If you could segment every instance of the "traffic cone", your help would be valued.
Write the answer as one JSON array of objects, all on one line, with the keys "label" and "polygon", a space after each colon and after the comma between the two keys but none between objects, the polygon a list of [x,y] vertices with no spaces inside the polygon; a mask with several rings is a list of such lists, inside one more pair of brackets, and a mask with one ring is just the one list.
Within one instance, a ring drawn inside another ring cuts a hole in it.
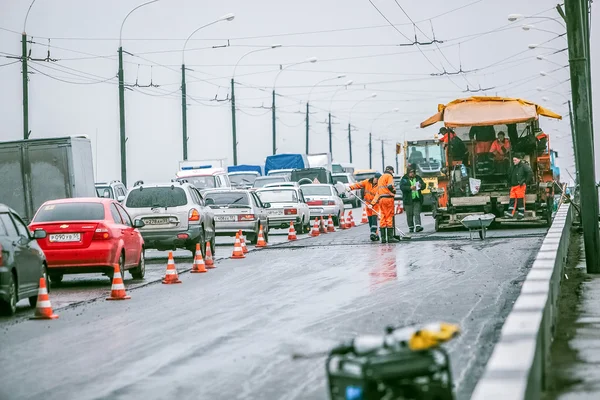
[{"label": "traffic cone", "polygon": [[319,231],[321,234],[325,234],[327,233],[327,229],[325,221],[324,221],[322,216],[320,217],[319,226]]},{"label": "traffic cone", "polygon": [[352,210],[349,211],[349,215],[351,226],[352,227],[356,227],[355,221],[352,214]]},{"label": "traffic cone", "polygon": [[211,247],[211,245],[210,241],[206,241],[206,248],[205,255],[206,253],[205,260],[205,264],[206,268],[211,269],[215,268],[214,263]]},{"label": "traffic cone", "polygon": [[294,226],[293,222],[290,222],[290,226],[288,234],[288,239],[289,241],[293,241],[297,240],[296,232]]},{"label": "traffic cone", "polygon": [[119,264],[115,264],[114,267],[113,279],[112,284],[110,297],[106,298],[106,300],[126,300],[132,298],[126,294],[124,283],[121,275],[120,268]]},{"label": "traffic cone", "polygon": [[58,315],[54,314],[52,308],[49,297],[46,285],[46,281],[44,277],[41,277],[40,280],[37,300],[35,314],[29,319],[54,319],[58,318]]},{"label": "traffic cone", "polygon": [[361,223],[366,224],[364,223],[368,223],[368,220],[367,209],[365,205],[363,208],[362,218],[361,219]]},{"label": "traffic cone", "polygon": [[260,226],[259,232],[258,236],[257,243],[255,247],[260,248],[267,247],[267,243],[265,239],[264,240],[263,228],[261,224]]},{"label": "traffic cone", "polygon": [[240,229],[239,233],[241,245],[243,253],[243,254],[247,254],[249,251],[246,245],[245,238],[242,231]]},{"label": "traffic cone", "polygon": [[346,220],[346,229],[350,229],[352,226],[351,210],[350,212],[349,210]]},{"label": "traffic cone", "polygon": [[345,212],[346,211],[342,210],[342,213],[340,217],[339,224],[339,228],[343,230],[347,229],[346,223],[346,219]]},{"label": "traffic cone", "polygon": [[245,254],[244,254],[242,246],[239,231],[237,234],[236,232],[236,237],[233,252],[231,258],[234,259],[240,259],[245,258]]},{"label": "traffic cone", "polygon": [[178,276],[178,273],[175,265],[172,252],[169,252],[168,262],[167,264],[166,273],[162,281],[163,284],[176,284],[183,283],[179,280]]},{"label": "traffic cone", "polygon": [[202,253],[200,248],[200,244],[196,244],[196,251],[192,269],[190,272],[193,273],[203,273],[208,272],[206,268],[204,258],[203,260]]},{"label": "traffic cone", "polygon": [[315,218],[315,221],[312,229],[309,236],[316,237],[320,235],[319,222],[318,218]]},{"label": "traffic cone", "polygon": [[328,219],[327,226],[327,232],[335,232],[335,229],[333,221],[331,216],[330,214]]}]

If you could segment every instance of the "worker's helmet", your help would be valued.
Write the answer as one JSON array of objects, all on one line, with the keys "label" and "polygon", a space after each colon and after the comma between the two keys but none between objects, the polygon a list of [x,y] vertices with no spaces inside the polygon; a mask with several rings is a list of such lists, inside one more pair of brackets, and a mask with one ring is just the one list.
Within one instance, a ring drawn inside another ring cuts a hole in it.
[{"label": "worker's helmet", "polygon": [[377,172],[374,174],[374,178],[375,178],[379,179],[382,175],[381,173]]},{"label": "worker's helmet", "polygon": [[391,166],[386,166],[385,171],[388,172],[388,171],[393,173],[394,172],[394,168]]}]

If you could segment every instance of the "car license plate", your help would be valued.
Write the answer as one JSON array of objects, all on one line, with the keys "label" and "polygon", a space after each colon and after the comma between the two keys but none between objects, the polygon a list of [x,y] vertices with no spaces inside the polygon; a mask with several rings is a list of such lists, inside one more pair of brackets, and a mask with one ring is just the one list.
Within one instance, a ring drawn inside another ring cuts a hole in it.
[{"label": "car license plate", "polygon": [[215,221],[218,222],[233,222],[237,220],[236,216],[215,216]]},{"label": "car license plate", "polygon": [[283,214],[283,210],[270,210],[269,213],[269,215],[281,215]]},{"label": "car license plate", "polygon": [[49,235],[49,241],[52,242],[73,242],[80,241],[81,234],[79,233],[69,233],[67,234],[53,234]]},{"label": "car license plate", "polygon": [[144,221],[146,225],[158,225],[169,224],[169,219],[167,218],[150,218],[152,219],[148,219],[144,220]]}]

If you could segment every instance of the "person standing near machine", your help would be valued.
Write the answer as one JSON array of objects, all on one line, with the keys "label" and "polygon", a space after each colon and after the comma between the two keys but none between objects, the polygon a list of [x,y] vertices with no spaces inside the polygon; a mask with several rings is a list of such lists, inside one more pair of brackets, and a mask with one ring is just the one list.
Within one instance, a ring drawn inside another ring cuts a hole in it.
[{"label": "person standing near machine", "polygon": [[[345,184],[346,191],[350,192],[351,190],[364,189],[364,201],[367,205],[374,199],[377,193],[378,185],[378,181],[381,175],[378,171],[373,178],[368,179],[352,184]],[[375,210],[371,207],[367,207],[367,213],[370,230],[370,240],[375,241],[381,240],[377,234],[378,224],[377,210]]]},{"label": "person standing near machine", "polygon": [[381,243],[394,243],[399,241],[395,236],[394,220],[395,214],[394,200],[396,191],[393,180],[394,168],[391,166],[386,166],[384,173],[378,180],[377,193],[375,197],[371,202],[371,208],[376,205],[379,205],[380,216],[381,238]]},{"label": "person standing near machine", "polygon": [[517,219],[521,219],[524,217],[525,207],[526,186],[532,177],[533,173],[531,168],[527,162],[522,159],[524,157],[519,153],[515,153],[513,157],[513,167],[510,169],[509,182],[511,186],[509,205],[508,211],[505,211],[505,217],[512,218],[515,216],[515,210]]},{"label": "person standing near machine", "polygon": [[423,227],[421,225],[421,212],[423,200],[422,191],[426,186],[422,178],[416,174],[416,166],[412,163],[407,174],[403,176],[400,182],[400,186],[403,196],[403,201],[410,233],[423,231]]}]

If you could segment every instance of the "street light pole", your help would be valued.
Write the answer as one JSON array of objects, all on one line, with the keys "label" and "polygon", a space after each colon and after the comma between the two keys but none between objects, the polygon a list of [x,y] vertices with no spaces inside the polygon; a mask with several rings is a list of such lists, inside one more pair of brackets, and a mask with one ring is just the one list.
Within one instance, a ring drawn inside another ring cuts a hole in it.
[{"label": "street light pole", "polygon": [[368,143],[369,151],[369,169],[372,169],[372,134],[370,131],[369,136],[369,145]]},{"label": "street light pole", "polygon": [[332,146],[332,135],[331,118],[331,114],[329,111],[328,116],[328,127],[329,145],[329,152],[332,156],[333,159]]},{"label": "street light pole", "polygon": [[275,155],[277,150],[276,143],[276,104],[275,100],[276,94],[276,84],[278,79],[280,75],[285,69],[308,62],[313,63],[317,62],[317,58],[315,57],[308,58],[310,59],[288,65],[280,69],[275,78],[273,86],[272,95],[272,131],[273,135],[272,140],[272,145],[273,155]]},{"label": "street light pole", "polygon": [[232,21],[235,17],[235,15],[230,13],[225,15],[214,21],[199,27],[190,34],[185,41],[182,51],[182,66],[181,64],[182,78],[181,88],[182,96],[182,134],[183,156],[183,160],[188,160],[188,146],[187,123],[187,105],[186,82],[185,52],[188,42],[194,34],[202,29],[222,21]]},{"label": "street light pole", "polygon": [[23,139],[27,140],[29,137],[28,105],[28,65],[27,40],[26,27],[29,14],[36,0],[33,0],[30,5],[27,12],[25,17],[21,41],[22,46],[22,53],[21,57],[22,67],[22,80],[23,102]]},{"label": "street light pole", "polygon": [[237,141],[236,118],[236,114],[235,91],[235,79],[236,71],[237,67],[244,58],[250,54],[271,49],[278,48],[282,46],[281,44],[274,44],[269,47],[253,50],[246,53],[239,58],[234,68],[233,73],[231,81],[231,99],[232,121],[232,137],[233,159],[233,164],[237,166]]},{"label": "street light pole", "polygon": [[382,171],[386,170],[385,169],[384,152],[384,141],[385,140],[381,139],[381,147],[382,165]]},{"label": "street light pole", "polygon": [[594,167],[594,152],[592,118],[592,99],[590,95],[591,79],[588,60],[590,56],[586,40],[588,36],[586,21],[588,17],[587,2],[579,0],[566,0],[565,4],[570,68],[576,138],[577,171],[586,171],[580,174],[580,191],[581,213],[585,249],[586,267],[588,273],[600,273],[600,233],[598,227],[598,195]]},{"label": "street light pole", "polygon": [[346,77],[346,75],[344,74],[340,74],[333,78],[327,78],[322,80],[318,82],[314,85],[311,88],[309,92],[306,107],[306,154],[309,154],[309,106],[311,94],[315,87],[322,83],[329,81]]},{"label": "street light pole", "polygon": [[349,163],[352,163],[352,149],[351,130],[351,124],[349,121],[348,126],[348,132],[349,150]]},{"label": "street light pole", "polygon": [[[575,132],[573,121],[573,118],[571,101],[569,99],[568,103],[569,111],[569,116],[571,132],[573,149],[575,162],[575,165],[578,165],[577,144],[577,136]],[[576,174],[575,185],[579,185],[579,170],[577,167],[575,172]]]},{"label": "street light pole", "polygon": [[122,38],[122,33],[124,25],[129,16],[135,11],[140,8],[158,1],[160,0],[154,0],[141,4],[134,8],[127,14],[122,22],[120,29],[119,40],[118,58],[119,64],[118,74],[119,86],[119,105],[120,127],[120,144],[121,166],[121,182],[127,187],[127,168],[126,143],[127,139],[126,134],[125,120],[124,85],[123,57]]},{"label": "street light pole", "polygon": [[354,109],[357,106],[364,101],[377,96],[377,93],[372,93],[372,94],[360,100],[353,105],[350,110],[349,115],[348,131],[349,149],[349,162],[352,163],[352,151],[351,130],[351,116]]}]

